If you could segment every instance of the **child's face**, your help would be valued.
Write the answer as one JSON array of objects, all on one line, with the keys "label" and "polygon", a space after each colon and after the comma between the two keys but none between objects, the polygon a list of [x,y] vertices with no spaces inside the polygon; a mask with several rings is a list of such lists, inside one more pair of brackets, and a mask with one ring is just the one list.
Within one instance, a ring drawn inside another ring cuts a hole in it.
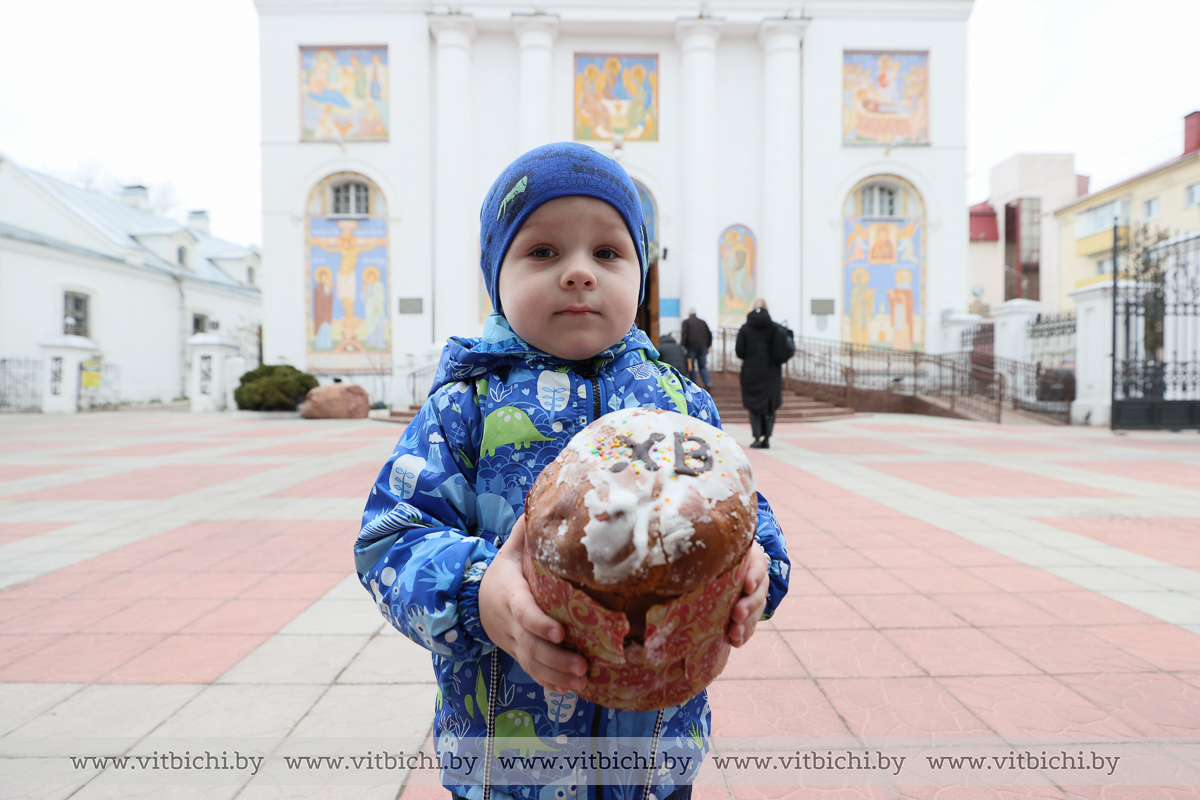
[{"label": "child's face", "polygon": [[620,214],[610,204],[594,198],[571,196],[548,201],[531,214],[513,240],[502,263],[499,276],[499,293],[503,312],[513,330],[525,341],[546,353],[568,360],[588,359],[620,341],[634,322],[641,285],[641,273],[636,248]]}]

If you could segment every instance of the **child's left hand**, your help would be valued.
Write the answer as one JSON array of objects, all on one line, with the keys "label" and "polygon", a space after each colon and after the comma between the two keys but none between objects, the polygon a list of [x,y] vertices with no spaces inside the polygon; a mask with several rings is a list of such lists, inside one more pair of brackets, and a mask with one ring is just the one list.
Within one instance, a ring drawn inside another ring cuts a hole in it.
[{"label": "child's left hand", "polygon": [[746,643],[754,633],[758,622],[765,610],[769,580],[769,557],[758,542],[753,542],[749,565],[742,588],[742,596],[734,605],[726,634],[731,646],[740,647]]}]

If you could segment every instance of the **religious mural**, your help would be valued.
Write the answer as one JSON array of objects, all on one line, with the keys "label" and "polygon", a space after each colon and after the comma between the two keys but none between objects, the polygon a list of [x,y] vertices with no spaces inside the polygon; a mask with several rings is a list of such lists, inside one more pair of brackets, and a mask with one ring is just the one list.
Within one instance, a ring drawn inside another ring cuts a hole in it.
[{"label": "religious mural", "polygon": [[848,52],[844,53],[843,80],[843,143],[850,145],[921,145],[929,143],[928,72],[928,53]]},{"label": "religious mural", "polygon": [[302,141],[384,141],[388,139],[388,48],[381,46],[367,47],[300,47],[301,63]]},{"label": "religious mural", "polygon": [[850,193],[843,221],[843,300],[842,339],[855,345],[880,347],[906,351],[921,351],[924,345],[924,286],[925,234],[923,205],[913,189],[906,185],[888,189],[899,194],[894,216],[886,217],[863,216],[862,188]]},{"label": "religious mural", "polygon": [[749,228],[743,225],[732,225],[724,230],[719,239],[719,326],[739,328],[744,322],[756,295],[756,238]]},{"label": "religious mural", "polygon": [[575,85],[574,138],[578,141],[612,140],[615,134],[621,134],[625,140],[658,141],[657,55],[627,55],[575,54]]},{"label": "religious mural", "polygon": [[[307,370],[318,373],[368,371],[377,371],[390,363],[392,349],[389,310],[388,234],[385,202],[379,190],[362,176],[350,173],[338,173],[324,180],[313,191],[308,202],[306,251],[307,257]],[[354,215],[334,214],[333,190],[348,183],[368,187],[370,207]]]}]

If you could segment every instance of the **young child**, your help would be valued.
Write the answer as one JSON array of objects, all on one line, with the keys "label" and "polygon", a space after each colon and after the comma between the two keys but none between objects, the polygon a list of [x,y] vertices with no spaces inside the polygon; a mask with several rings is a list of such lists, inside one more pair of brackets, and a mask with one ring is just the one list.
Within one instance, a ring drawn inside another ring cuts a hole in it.
[{"label": "young child", "polygon": [[[471,800],[622,800],[686,800],[707,746],[710,718],[706,692],[666,711],[630,712],[597,707],[574,694],[586,685],[586,659],[560,646],[565,631],[536,606],[521,570],[525,498],[535,479],[577,432],[610,410],[638,406],[680,411],[720,426],[711,397],[661,362],[647,336],[633,325],[647,270],[644,213],[633,181],[613,159],[583,145],[562,143],[540,147],[520,157],[499,176],[487,195],[481,214],[481,267],[494,308],[480,339],[451,338],[444,350],[429,400],[407,428],[372,490],[354,550],[358,575],[384,615],[399,631],[431,650],[439,687],[434,732],[443,782],[453,795]],[[519,783],[493,780],[491,767],[467,760],[466,752],[500,757],[560,752],[586,738],[621,737],[662,755],[618,785],[579,777],[554,785],[545,775],[529,774]],[[787,591],[789,560],[774,515],[760,494],[756,551],[726,632],[732,645],[741,646],[753,634],[757,620],[769,617]]]}]

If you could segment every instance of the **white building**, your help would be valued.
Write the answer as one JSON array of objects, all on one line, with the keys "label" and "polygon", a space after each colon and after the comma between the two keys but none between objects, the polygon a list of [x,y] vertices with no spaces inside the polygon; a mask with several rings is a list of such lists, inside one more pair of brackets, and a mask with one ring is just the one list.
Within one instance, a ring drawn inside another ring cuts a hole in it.
[{"label": "white building", "polygon": [[264,358],[331,376],[421,366],[452,335],[476,335],[487,309],[478,274],[478,212],[487,188],[505,165],[529,148],[551,141],[577,140],[616,155],[642,189],[655,245],[650,290],[638,322],[653,335],[678,327],[681,310],[694,306],[711,325],[737,326],[754,296],[767,297],[774,318],[787,320],[798,334],[934,352],[958,347],[947,321],[968,304],[965,149],[966,47],[971,0],[828,0],[695,3],[690,0],[565,0],[536,6],[487,0],[446,7],[416,0],[255,0],[260,14],[264,204]]},{"label": "white building", "polygon": [[1089,177],[1076,174],[1073,154],[1018,154],[991,168],[988,200],[971,207],[969,259],[972,298],[983,306],[990,307],[1015,299],[1042,301],[1044,311],[1059,311],[1061,275],[1059,260],[1059,227],[1054,217],[1054,210],[1088,193]]},{"label": "white building", "polygon": [[236,341],[249,366],[257,365],[261,307],[258,251],[211,236],[206,212],[192,212],[187,225],[149,212],[145,187],[127,187],[121,200],[84,190],[0,157],[0,357],[9,362],[43,360],[41,372],[51,369],[48,352],[61,345],[87,350],[89,358],[100,362],[108,401],[168,401],[187,394],[188,338],[198,332],[217,332]]}]

